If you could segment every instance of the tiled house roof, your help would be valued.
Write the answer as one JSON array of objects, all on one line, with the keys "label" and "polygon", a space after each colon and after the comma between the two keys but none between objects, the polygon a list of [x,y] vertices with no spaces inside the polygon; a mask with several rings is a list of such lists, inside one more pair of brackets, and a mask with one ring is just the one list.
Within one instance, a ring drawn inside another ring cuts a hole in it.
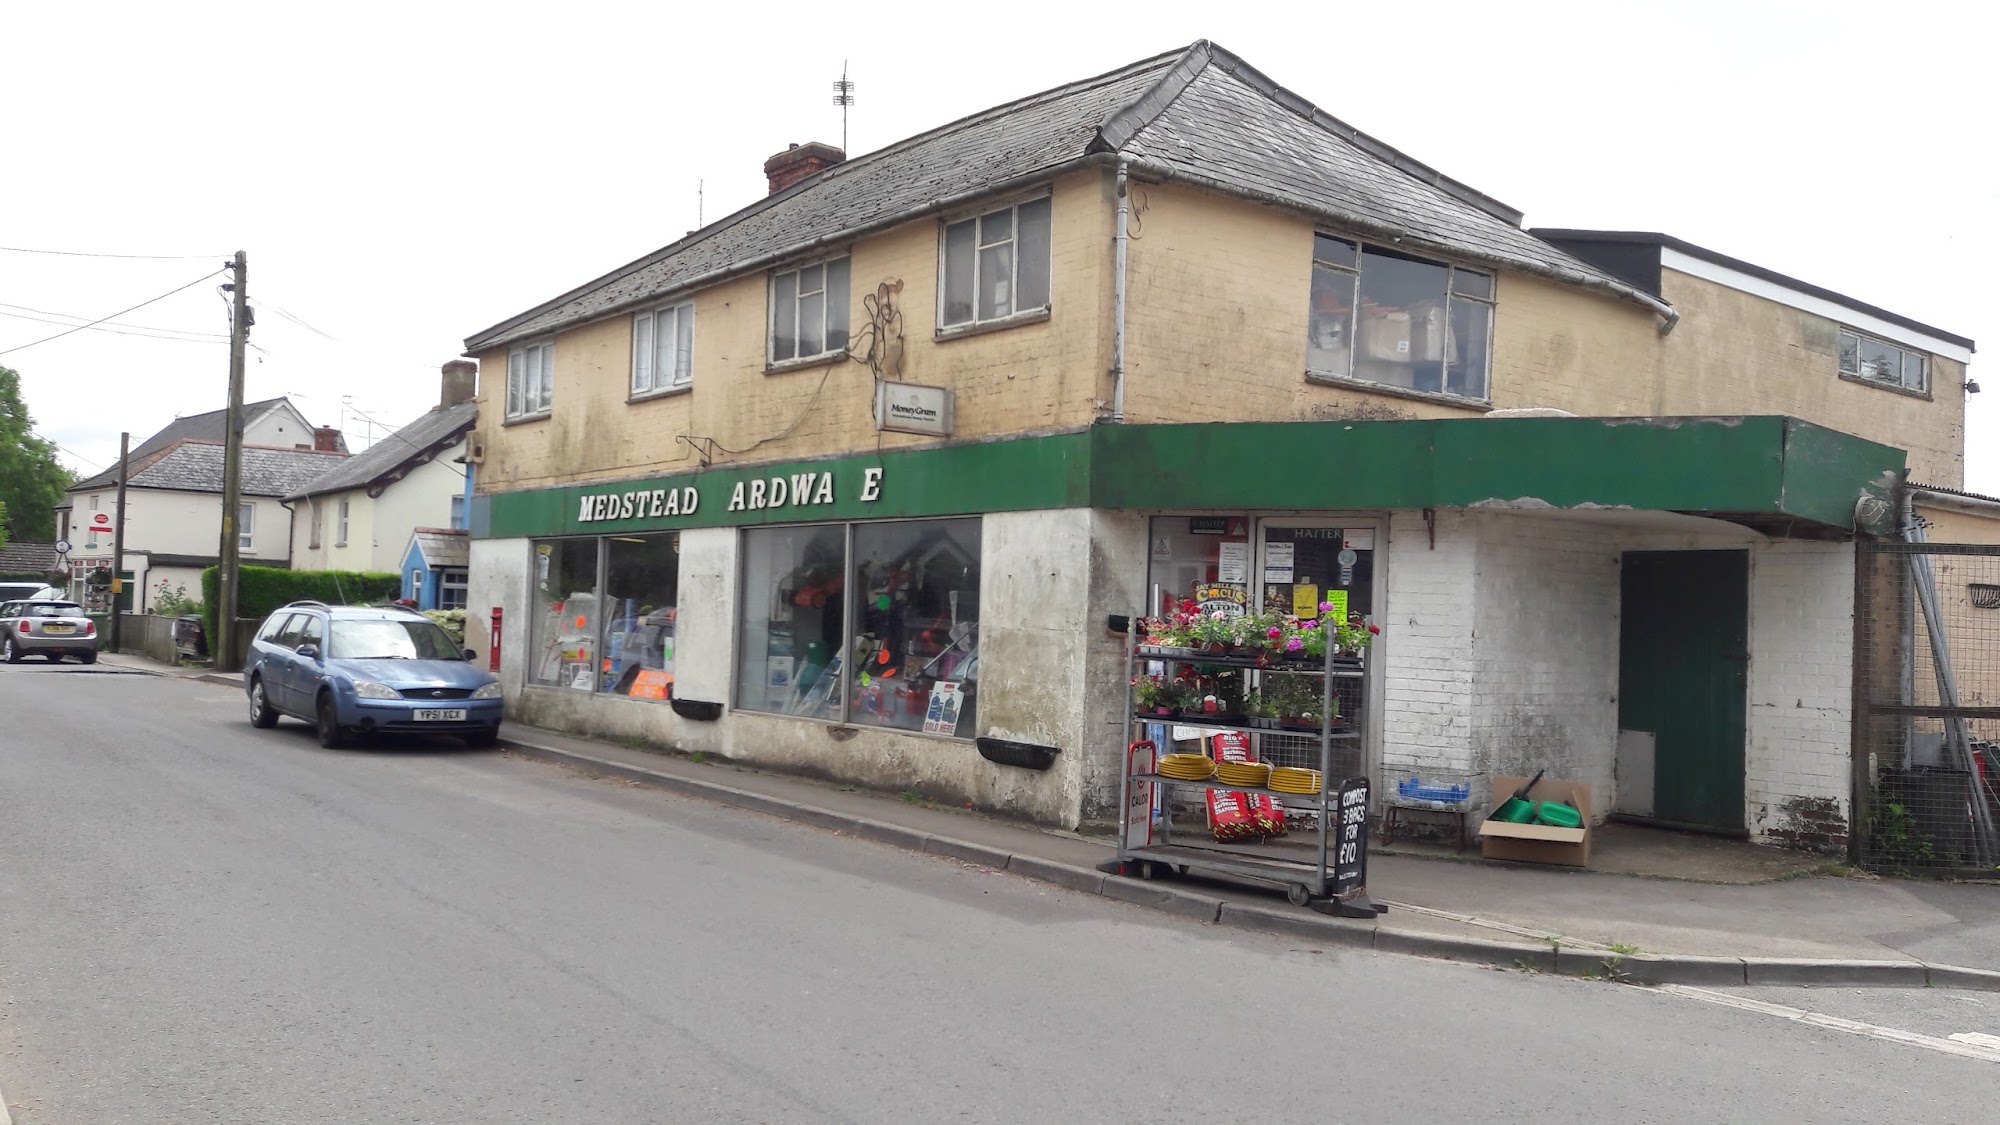
[{"label": "tiled house roof", "polygon": [[434,407],[420,418],[288,494],[286,500],[368,487],[371,495],[378,495],[382,488],[461,441],[477,421],[477,403],[468,401],[445,407]]},{"label": "tiled house roof", "polygon": [[766,267],[776,262],[1095,161],[1123,159],[1141,172],[1296,209],[1358,234],[1397,235],[1403,244],[1574,284],[1672,316],[1660,299],[1520,229],[1521,214],[1326,115],[1220,47],[1201,40],[1188,48],[1000,106],[823,170],[682,240],[466,339],[468,353],[498,347]]}]

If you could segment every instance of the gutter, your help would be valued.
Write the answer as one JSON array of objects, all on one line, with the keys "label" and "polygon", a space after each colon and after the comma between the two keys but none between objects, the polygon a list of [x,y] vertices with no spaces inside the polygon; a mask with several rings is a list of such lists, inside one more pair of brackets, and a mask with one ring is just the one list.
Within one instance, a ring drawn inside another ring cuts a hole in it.
[{"label": "gutter", "polygon": [[479,351],[493,349],[558,331],[565,331],[625,314],[672,296],[710,286],[768,267],[812,254],[816,250],[842,245],[913,220],[953,210],[990,197],[1044,182],[1055,176],[1093,166],[1113,166],[1120,162],[1114,154],[1089,153],[935,200],[919,208],[904,211],[799,244],[788,244],[781,250],[754,255],[682,281],[672,288],[655,292],[576,319],[525,332],[517,331],[518,326],[491,330],[465,340],[463,357],[477,360]]},{"label": "gutter", "polygon": [[1909,485],[1907,495],[1911,500],[1924,503],[1928,505],[1980,516],[2000,518],[2000,500],[1950,491],[1940,491],[1917,485]]},{"label": "gutter", "polygon": [[1533,274],[1645,308],[1660,319],[1659,332],[1663,336],[1671,332],[1681,317],[1673,305],[1635,288],[1575,270],[1549,267],[1489,256],[1451,246],[1412,242],[1406,233],[1320,209],[1274,193],[1245,189],[1148,161],[1136,160],[1128,162],[1133,168],[1164,181],[1176,181],[1229,197],[1243,198],[1297,213],[1321,216],[1346,228],[1400,245],[1419,245],[1445,257],[1480,263],[1498,269]]}]

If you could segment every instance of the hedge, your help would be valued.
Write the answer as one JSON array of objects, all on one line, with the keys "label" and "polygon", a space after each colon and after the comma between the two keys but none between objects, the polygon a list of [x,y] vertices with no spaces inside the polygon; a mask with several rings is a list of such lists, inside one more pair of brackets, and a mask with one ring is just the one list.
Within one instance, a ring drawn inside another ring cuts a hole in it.
[{"label": "hedge", "polygon": [[[369,604],[392,600],[401,595],[400,574],[335,571],[300,571],[244,565],[239,571],[237,617],[261,619],[280,606],[296,600],[317,600],[332,604]],[[205,568],[201,581],[204,599],[204,626],[210,639],[217,636],[215,613],[220,604],[219,567]]]}]

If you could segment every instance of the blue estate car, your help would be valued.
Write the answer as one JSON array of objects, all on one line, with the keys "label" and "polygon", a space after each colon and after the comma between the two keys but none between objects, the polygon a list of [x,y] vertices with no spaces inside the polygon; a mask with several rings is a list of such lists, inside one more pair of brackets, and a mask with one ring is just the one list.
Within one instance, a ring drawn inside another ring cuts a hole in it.
[{"label": "blue estate car", "polygon": [[492,674],[472,663],[473,652],[459,649],[441,627],[413,609],[396,606],[374,607],[332,606],[316,601],[298,601],[276,610],[263,622],[250,646],[243,675],[252,725],[270,728],[286,713],[315,724],[321,746],[338,749],[354,737],[381,734],[438,734],[458,736],[471,746],[490,746],[497,738],[502,715],[501,686]]}]

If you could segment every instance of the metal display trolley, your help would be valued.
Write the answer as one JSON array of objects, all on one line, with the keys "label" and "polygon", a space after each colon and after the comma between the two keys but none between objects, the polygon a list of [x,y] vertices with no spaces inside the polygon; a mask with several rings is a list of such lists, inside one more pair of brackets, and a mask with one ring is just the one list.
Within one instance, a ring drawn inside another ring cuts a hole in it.
[{"label": "metal display trolley", "polygon": [[[1099,867],[1108,873],[1146,878],[1202,872],[1281,884],[1292,904],[1346,917],[1373,917],[1387,909],[1368,900],[1365,883],[1369,786],[1364,776],[1338,782],[1333,771],[1335,743],[1361,740],[1360,730],[1334,715],[1335,681],[1364,678],[1362,659],[1328,654],[1317,661],[1139,645],[1128,628],[1128,680],[1136,686],[1144,663],[1238,669],[1268,674],[1317,676],[1321,687],[1320,723],[1309,725],[1268,719],[1232,721],[1198,713],[1157,714],[1140,709],[1135,688],[1128,689],[1127,706],[1132,737],[1121,772],[1120,797],[1121,818],[1116,858]],[[1145,728],[1152,725],[1318,738],[1320,784],[1316,794],[1226,783],[1217,777],[1193,781],[1161,774]],[[1171,795],[1175,789],[1218,790],[1307,805],[1314,813],[1314,840],[1305,855],[1286,856],[1281,849],[1215,841],[1205,830],[1199,838],[1175,839]]]}]

